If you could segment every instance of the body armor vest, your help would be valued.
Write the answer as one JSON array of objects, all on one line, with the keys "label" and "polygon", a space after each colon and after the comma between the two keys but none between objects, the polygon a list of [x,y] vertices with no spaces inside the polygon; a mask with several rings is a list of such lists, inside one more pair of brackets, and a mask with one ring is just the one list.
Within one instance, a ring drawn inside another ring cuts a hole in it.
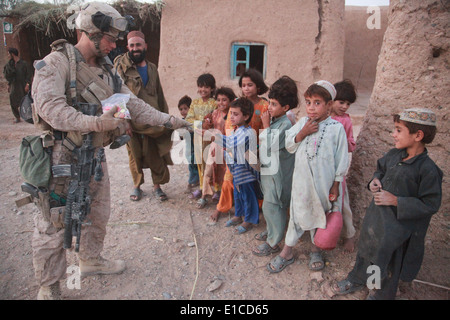
[{"label": "body armor vest", "polygon": [[[103,79],[84,60],[79,51],[65,39],[55,41],[51,45],[53,51],[57,51],[62,53],[68,58],[69,64],[69,85],[66,91],[67,103],[76,109],[77,102],[84,102],[98,105],[97,116],[102,115],[102,110],[101,101],[106,99],[112,95],[121,91],[122,81],[118,75],[112,72],[113,67],[108,57],[102,58],[99,62],[100,67],[103,72],[102,75],[107,75],[107,79]],[[111,143],[119,135],[112,131],[110,132],[95,132],[93,144],[97,147],[105,146]],[[72,131],[67,133],[66,138],[70,139],[76,146],[80,146],[82,142],[82,132]],[[52,130],[49,125],[34,112],[35,123],[43,130]]]}]

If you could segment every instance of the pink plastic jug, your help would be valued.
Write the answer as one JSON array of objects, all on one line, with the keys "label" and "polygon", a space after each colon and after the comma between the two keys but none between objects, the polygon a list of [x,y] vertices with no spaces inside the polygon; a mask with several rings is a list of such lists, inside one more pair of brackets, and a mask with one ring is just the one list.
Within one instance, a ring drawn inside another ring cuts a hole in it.
[{"label": "pink plastic jug", "polygon": [[339,239],[343,224],[343,220],[341,212],[336,210],[334,211],[331,210],[326,213],[326,229],[317,228],[314,238],[314,242],[317,247],[323,250],[331,250],[335,248]]}]

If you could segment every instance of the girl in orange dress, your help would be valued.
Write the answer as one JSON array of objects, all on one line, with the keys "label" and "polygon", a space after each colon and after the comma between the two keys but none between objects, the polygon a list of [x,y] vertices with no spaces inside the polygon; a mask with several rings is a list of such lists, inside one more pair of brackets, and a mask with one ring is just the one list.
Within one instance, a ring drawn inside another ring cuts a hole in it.
[{"label": "girl in orange dress", "polygon": [[[206,162],[203,178],[202,196],[197,202],[197,208],[201,209],[205,207],[208,202],[206,196],[211,196],[213,201],[218,202],[220,198],[221,190],[224,179],[225,172],[227,168],[224,158],[223,151],[214,141],[209,145],[208,158]],[[226,135],[227,133],[227,129],[233,129],[228,118],[230,103],[237,98],[232,89],[227,87],[221,87],[215,92],[215,97],[217,105],[217,109],[204,117],[202,129],[207,130],[214,129],[220,131],[221,134]]]},{"label": "girl in orange dress", "polygon": [[[242,92],[242,96],[247,97],[254,105],[254,112],[251,120],[249,126],[256,131],[256,135],[258,138],[260,130],[263,130],[263,126],[261,118],[261,115],[268,110],[269,101],[259,96],[266,93],[270,88],[265,84],[264,79],[261,73],[255,69],[247,69],[241,76],[239,80],[239,85]],[[222,186],[219,202],[214,213],[210,216],[212,223],[216,223],[221,213],[227,213],[233,206],[233,182],[231,174],[227,167]],[[259,200],[260,209],[262,205],[262,200]]]}]

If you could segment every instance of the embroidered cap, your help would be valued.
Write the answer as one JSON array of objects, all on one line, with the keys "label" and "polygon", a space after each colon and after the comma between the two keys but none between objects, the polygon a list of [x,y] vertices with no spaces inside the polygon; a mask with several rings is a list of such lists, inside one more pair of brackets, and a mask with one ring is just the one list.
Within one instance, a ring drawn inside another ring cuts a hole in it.
[{"label": "embroidered cap", "polygon": [[324,80],[320,80],[320,81],[315,82],[315,84],[320,86],[326,89],[330,94],[333,101],[336,97],[336,93],[337,94],[336,90],[333,84],[328,81]]},{"label": "embroidered cap", "polygon": [[436,116],[434,112],[428,109],[418,108],[414,108],[410,109],[407,109],[400,113],[399,115],[401,120],[414,123],[431,126],[436,126]]},{"label": "embroidered cap", "polygon": [[145,36],[142,32],[138,31],[133,31],[129,32],[127,36],[127,40],[128,40],[134,37],[138,37],[144,39],[145,41]]}]

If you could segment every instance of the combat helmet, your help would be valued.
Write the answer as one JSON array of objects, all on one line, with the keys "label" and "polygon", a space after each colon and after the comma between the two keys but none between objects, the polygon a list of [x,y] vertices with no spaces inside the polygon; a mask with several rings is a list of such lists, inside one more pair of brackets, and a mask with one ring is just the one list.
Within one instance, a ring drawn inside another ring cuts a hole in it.
[{"label": "combat helmet", "polygon": [[133,23],[133,18],[129,16],[122,17],[118,11],[108,4],[100,2],[92,2],[81,5],[81,7],[77,6],[69,6],[67,9],[67,13],[72,14],[67,20],[68,28],[72,29],[76,28],[89,34],[102,33],[106,34],[122,39],[126,36],[130,27]]}]

